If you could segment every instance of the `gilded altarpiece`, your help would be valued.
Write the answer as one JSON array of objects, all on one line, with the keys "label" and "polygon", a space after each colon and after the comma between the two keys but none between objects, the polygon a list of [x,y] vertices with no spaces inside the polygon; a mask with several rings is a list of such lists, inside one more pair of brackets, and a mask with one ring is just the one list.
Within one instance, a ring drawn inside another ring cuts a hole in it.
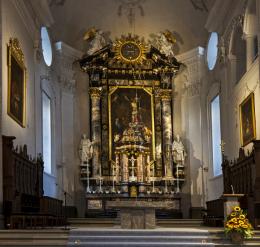
[{"label": "gilded altarpiece", "polygon": [[147,44],[136,36],[127,35],[116,41],[111,45],[106,46],[92,54],[86,54],[80,61],[80,67],[89,75],[90,83],[89,88],[91,112],[91,134],[90,138],[93,146],[93,155],[88,165],[82,165],[81,180],[87,184],[87,198],[91,200],[97,198],[103,201],[106,211],[106,201],[131,197],[135,197],[152,200],[175,200],[179,211],[179,197],[174,194],[179,191],[180,181],[176,175],[178,171],[172,159],[173,126],[172,115],[172,79],[178,71],[181,64],[173,57],[168,57],[153,46]]}]

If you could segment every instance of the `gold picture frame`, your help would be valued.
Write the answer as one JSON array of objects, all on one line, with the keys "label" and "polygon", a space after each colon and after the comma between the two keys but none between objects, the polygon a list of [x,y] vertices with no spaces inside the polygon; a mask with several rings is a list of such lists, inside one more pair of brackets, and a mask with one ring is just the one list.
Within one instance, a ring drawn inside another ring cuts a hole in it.
[{"label": "gold picture frame", "polygon": [[26,68],[24,62],[24,55],[21,49],[18,38],[11,38],[8,45],[7,49],[8,49],[7,55],[8,71],[8,93],[7,112],[10,117],[18,123],[21,127],[25,128],[26,124]]},{"label": "gold picture frame", "polygon": [[254,93],[251,93],[240,105],[240,133],[242,146],[245,146],[251,142],[251,141],[256,139],[256,131],[255,112]]}]

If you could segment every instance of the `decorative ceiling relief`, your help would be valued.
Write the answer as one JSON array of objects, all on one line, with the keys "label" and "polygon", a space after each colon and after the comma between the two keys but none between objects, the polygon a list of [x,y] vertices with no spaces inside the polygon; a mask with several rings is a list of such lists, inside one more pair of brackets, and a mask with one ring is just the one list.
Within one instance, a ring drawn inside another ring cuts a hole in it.
[{"label": "decorative ceiling relief", "polygon": [[143,17],[145,16],[144,9],[143,5],[146,0],[117,0],[119,3],[118,10],[117,12],[119,17],[124,16],[126,16],[130,27],[133,27],[135,22],[136,16],[138,14]]},{"label": "decorative ceiling relief", "polygon": [[202,12],[207,12],[209,11],[207,5],[207,0],[190,0],[191,4],[193,5],[194,9]]},{"label": "decorative ceiling relief", "polygon": [[49,3],[50,8],[52,6],[63,6],[65,4],[66,0],[50,0]]}]

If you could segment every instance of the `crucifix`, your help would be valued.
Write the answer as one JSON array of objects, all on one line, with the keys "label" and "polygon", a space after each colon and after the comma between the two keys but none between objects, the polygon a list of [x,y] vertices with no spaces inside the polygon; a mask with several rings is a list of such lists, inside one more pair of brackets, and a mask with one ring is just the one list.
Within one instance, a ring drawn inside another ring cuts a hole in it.
[{"label": "crucifix", "polygon": [[131,180],[134,181],[135,179],[134,173],[135,167],[135,162],[136,160],[133,155],[132,155],[129,161],[131,162],[131,168],[130,166],[131,172]]}]

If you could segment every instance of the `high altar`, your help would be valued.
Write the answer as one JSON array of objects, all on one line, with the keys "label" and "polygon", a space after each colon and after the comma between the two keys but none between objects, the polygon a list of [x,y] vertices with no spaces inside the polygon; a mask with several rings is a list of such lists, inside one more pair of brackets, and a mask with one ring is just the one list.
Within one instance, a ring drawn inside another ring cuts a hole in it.
[{"label": "high altar", "polygon": [[[173,138],[173,130],[172,79],[179,70],[181,65],[175,58],[172,53],[168,53],[164,50],[160,50],[136,36],[130,35],[119,38],[111,43],[87,53],[80,61],[80,66],[88,75],[90,80],[89,89],[91,112],[91,141],[93,150],[91,158],[81,164],[81,179],[86,186],[87,210],[87,216],[112,213],[108,206],[108,201],[126,201],[134,199],[140,201],[159,202],[171,202],[171,206],[157,206],[169,212],[180,212],[180,189],[184,179],[183,164],[177,164],[173,162],[172,148]],[[169,42],[167,35],[163,33],[165,42]]]}]

